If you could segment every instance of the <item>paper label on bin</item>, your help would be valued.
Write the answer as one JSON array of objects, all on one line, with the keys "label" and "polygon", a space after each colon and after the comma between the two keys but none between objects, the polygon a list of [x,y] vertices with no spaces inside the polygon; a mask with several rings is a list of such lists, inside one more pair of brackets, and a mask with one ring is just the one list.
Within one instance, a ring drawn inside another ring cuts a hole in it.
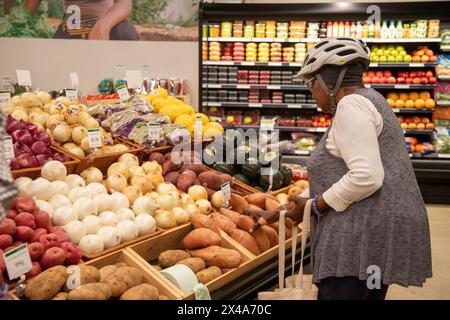
[{"label": "paper label on bin", "polygon": [[0,91],[0,108],[4,108],[9,106],[11,102],[11,93],[8,91]]},{"label": "paper label on bin", "polygon": [[260,122],[260,129],[263,130],[273,130],[274,128],[274,120],[272,119],[261,119]]},{"label": "paper label on bin", "polygon": [[98,128],[92,128],[88,129],[88,139],[90,148],[97,148],[102,147],[102,142],[101,138],[100,129]]},{"label": "paper label on bin", "polygon": [[32,264],[28,249],[28,245],[25,243],[8,252],[3,255],[4,260],[8,274],[9,279],[12,280],[20,277],[32,269]]},{"label": "paper label on bin", "polygon": [[142,70],[127,70],[126,73],[126,77],[128,88],[134,89],[138,89],[142,88],[143,82]]},{"label": "paper label on bin", "polygon": [[79,78],[77,73],[75,72],[71,73],[70,74],[71,86],[78,89],[80,84],[79,82]]},{"label": "paper label on bin", "polygon": [[200,283],[195,286],[193,292],[194,290],[195,299],[198,300],[211,300],[211,297],[208,289],[204,284]]},{"label": "paper label on bin", "polygon": [[12,141],[12,137],[8,135],[4,135],[6,136],[2,137],[2,151],[6,160],[10,160],[14,158],[14,156],[15,158],[13,145]]},{"label": "paper label on bin", "polygon": [[18,84],[22,86],[26,86],[30,87],[32,86],[31,75],[29,70],[16,70],[17,77],[18,81]]},{"label": "paper label on bin", "polygon": [[127,101],[130,97],[128,90],[128,87],[125,85],[121,86],[117,89],[117,91],[118,95],[121,102]]},{"label": "paper label on bin", "polygon": [[66,97],[71,101],[78,101],[78,90],[74,88],[67,88],[66,90],[65,88]]},{"label": "paper label on bin", "polygon": [[229,204],[231,197],[231,190],[230,183],[227,181],[221,185],[222,201],[222,205],[225,209],[226,208],[230,205]]},{"label": "paper label on bin", "polygon": [[148,126],[148,139],[152,141],[161,139],[160,138],[160,125],[155,123],[149,123]]}]

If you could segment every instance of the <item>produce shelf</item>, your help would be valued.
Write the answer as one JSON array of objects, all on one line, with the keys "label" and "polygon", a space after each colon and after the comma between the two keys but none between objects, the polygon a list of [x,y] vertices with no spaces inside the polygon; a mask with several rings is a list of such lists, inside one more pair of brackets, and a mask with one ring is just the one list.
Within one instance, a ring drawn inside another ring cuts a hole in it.
[{"label": "produce shelf", "polygon": [[437,63],[429,62],[425,63],[419,62],[380,62],[379,63],[371,62],[369,66],[372,67],[389,68],[393,68],[391,67],[398,68],[419,67],[423,68],[424,67],[434,67],[438,64]]},{"label": "produce shelf", "polygon": [[440,48],[441,51],[445,52],[449,52],[450,50],[450,45],[441,45]]},{"label": "produce shelf", "polygon": [[394,113],[404,113],[421,114],[432,114],[434,111],[434,109],[426,109],[408,108],[394,108],[392,109]]},{"label": "produce shelf", "polygon": [[436,102],[438,106],[443,107],[450,107],[450,101],[439,101],[439,100]]},{"label": "produce shelf", "polygon": [[301,91],[308,90],[307,86],[305,85],[272,85],[250,84],[205,84],[204,83],[203,88],[214,89],[256,89],[279,90],[297,90]]},{"label": "produce shelf", "polygon": [[261,103],[250,103],[228,102],[204,102],[202,106],[213,107],[226,107],[233,108],[231,107],[250,108],[275,108],[298,109],[309,109],[314,110],[318,109],[316,104],[310,104],[306,103],[302,104],[277,104],[271,103],[273,104]]},{"label": "produce shelf", "polygon": [[436,87],[436,85],[434,84],[365,84],[366,89],[367,88],[382,89],[414,89],[419,90],[432,89]]},{"label": "produce shelf", "polygon": [[413,130],[405,129],[407,130],[403,130],[401,131],[405,134],[424,135],[430,135],[434,133],[434,130]]},{"label": "produce shelf", "polygon": [[[312,127],[297,127],[279,126],[275,126],[274,129],[277,130],[287,132],[306,132],[323,133],[329,128],[322,127],[318,128]],[[224,125],[225,130],[226,129],[245,129],[243,130],[252,129],[259,130],[261,126],[253,125]]]},{"label": "produce shelf", "polygon": [[440,80],[446,81],[450,81],[450,75],[439,75],[436,77]]},{"label": "produce shelf", "polygon": [[[290,43],[312,43],[317,42],[321,40],[320,38],[275,38],[239,37],[209,37],[203,39],[203,41],[210,42],[267,42]],[[361,39],[367,43],[440,43],[442,39],[438,38],[412,38],[392,39],[370,38]]]},{"label": "produce shelf", "polygon": [[301,67],[303,63],[297,62],[273,62],[243,61],[211,61],[207,60],[209,61],[203,61],[204,66],[205,65],[209,65],[228,66],[264,66],[285,67]]}]

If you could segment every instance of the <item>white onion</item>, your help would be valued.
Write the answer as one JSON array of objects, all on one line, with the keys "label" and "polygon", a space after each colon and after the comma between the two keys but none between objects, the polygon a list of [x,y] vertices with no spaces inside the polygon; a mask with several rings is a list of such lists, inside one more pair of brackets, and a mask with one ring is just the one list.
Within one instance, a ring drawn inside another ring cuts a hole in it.
[{"label": "white onion", "polygon": [[78,220],[78,217],[76,212],[73,208],[69,207],[61,207],[57,209],[56,209],[53,216],[52,221],[54,225],[59,226],[63,226],[71,222],[72,221]]},{"label": "white onion", "polygon": [[138,225],[133,221],[125,220],[120,222],[119,222],[116,227],[120,234],[123,242],[129,241],[137,238],[139,233]]},{"label": "white onion", "polygon": [[87,130],[85,127],[81,126],[76,126],[72,131],[71,135],[72,139],[75,143],[80,144],[83,138],[85,138],[87,135]]},{"label": "white onion", "polygon": [[186,204],[194,203],[194,200],[187,194],[183,194],[185,193],[181,194],[181,204],[184,206],[188,205]]},{"label": "white onion", "polygon": [[112,201],[112,208],[114,212],[116,212],[122,208],[129,208],[129,201],[127,197],[123,194],[119,192],[115,192],[111,195]]},{"label": "white onion", "polygon": [[161,175],[162,173],[162,168],[158,162],[154,160],[152,161],[147,161],[143,163],[141,167],[142,167],[147,174],[156,173]]},{"label": "white onion", "polygon": [[63,143],[68,141],[71,137],[71,129],[68,125],[64,124],[58,124],[53,131],[53,136],[54,140],[60,143]]},{"label": "white onion", "polygon": [[162,184],[158,185],[156,191],[161,195],[166,194],[171,191],[177,191],[177,189],[173,184],[169,183],[160,183]]},{"label": "white onion", "polygon": [[176,220],[178,225],[183,224],[189,222],[189,215],[186,211],[185,209],[178,207],[172,209],[172,211],[175,216]]},{"label": "white onion", "polygon": [[91,198],[91,194],[90,193],[86,188],[82,187],[76,187],[71,189],[68,195],[68,197],[72,203],[74,203],[79,199],[84,197],[89,198]]},{"label": "white onion", "polygon": [[41,176],[49,181],[61,180],[65,179],[67,174],[67,170],[65,166],[62,162],[54,160],[48,162],[42,167],[41,172]]},{"label": "white onion", "polygon": [[73,174],[69,174],[64,180],[68,185],[70,189],[72,189],[76,187],[85,187],[86,185],[85,181],[79,175]]},{"label": "white onion", "polygon": [[73,243],[78,244],[81,239],[87,234],[86,226],[81,222],[77,220],[76,221],[72,221],[67,224],[63,227],[65,231],[68,235]]},{"label": "white onion", "polygon": [[214,193],[211,198],[211,204],[216,208],[221,208],[223,205],[222,195],[222,191],[218,191]]},{"label": "white onion", "polygon": [[119,221],[118,217],[117,216],[114,212],[109,211],[105,211],[100,214],[99,217],[103,226],[115,226]]},{"label": "white onion", "polygon": [[138,166],[134,166],[129,168],[130,175],[132,178],[138,176],[144,176],[146,175],[145,172],[142,167]]},{"label": "white onion", "polygon": [[115,227],[109,226],[105,226],[103,227],[102,227],[98,230],[97,235],[101,237],[104,243],[104,249],[108,249],[115,246],[120,244],[121,242],[121,236],[119,232]]},{"label": "white onion", "polygon": [[120,209],[116,211],[116,214],[119,220],[119,221],[128,220],[134,221],[135,219],[135,214],[132,209],[126,208],[120,208]]},{"label": "white onion", "polygon": [[144,176],[136,176],[131,179],[131,185],[137,187],[141,192],[145,194],[145,193],[149,192],[154,189],[154,187],[150,181]]},{"label": "white onion", "polygon": [[204,199],[200,199],[195,202],[195,204],[197,207],[199,211],[199,213],[204,214],[209,214],[211,211],[211,205],[209,201]]},{"label": "white onion", "polygon": [[155,219],[151,216],[146,214],[141,214],[136,217],[135,221],[138,226],[139,234],[139,236],[141,236],[152,233],[156,231],[156,223]]},{"label": "white onion", "polygon": [[26,188],[29,183],[33,181],[31,178],[25,177],[20,177],[16,179],[15,178],[15,183],[18,189],[20,195],[22,195],[26,193]]},{"label": "white onion", "polygon": [[108,175],[108,177],[106,180],[106,185],[110,193],[115,191],[118,192],[122,192],[127,186],[127,179],[124,175],[120,174],[110,174],[112,175]]},{"label": "white onion", "polygon": [[72,207],[73,208],[74,208],[77,213],[78,217],[79,220],[83,220],[86,217],[92,215],[97,215],[98,211],[97,203],[92,199],[86,197],[82,197],[75,201]]},{"label": "white onion", "polygon": [[144,196],[139,196],[134,202],[132,208],[135,214],[140,214],[144,213],[152,215],[157,208],[156,204],[154,202],[150,197]]},{"label": "white onion", "polygon": [[196,205],[191,203],[192,204],[187,204],[185,207],[185,209],[189,216],[191,216],[195,214],[199,213],[199,210]]},{"label": "white onion", "polygon": [[100,236],[92,234],[90,234],[85,236],[80,240],[79,245],[80,248],[82,252],[89,254],[96,254],[102,252],[104,249],[104,244],[103,240]]},{"label": "white onion", "polygon": [[87,235],[88,234],[96,234],[101,227],[102,227],[102,223],[101,219],[97,216],[93,215],[87,215],[82,221],[86,228]]},{"label": "white onion", "polygon": [[130,205],[132,205],[136,199],[143,195],[142,194],[142,193],[137,187],[133,186],[128,186],[122,190],[122,193],[128,198]]},{"label": "white onion", "polygon": [[125,164],[128,168],[139,166],[139,160],[137,156],[133,154],[127,153],[125,153],[119,157],[118,162],[121,163]]},{"label": "white onion", "polygon": [[62,207],[70,207],[72,206],[72,202],[65,196],[61,194],[55,194],[49,201],[49,203],[55,210]]},{"label": "white onion", "polygon": [[172,195],[165,194],[158,197],[157,202],[157,204],[160,209],[167,210],[172,210],[172,209],[175,205],[176,204],[175,199]]},{"label": "white onion", "polygon": [[27,184],[25,190],[27,195],[33,196],[37,198],[38,199],[48,201],[53,194],[52,187],[51,183],[47,180],[41,177],[40,177]]},{"label": "white onion", "polygon": [[89,184],[94,182],[101,183],[103,182],[103,175],[101,171],[97,168],[95,167],[92,167],[88,168],[81,173],[80,176],[85,180],[86,184]]},{"label": "white onion", "polygon": [[54,195],[57,194],[59,194],[67,196],[70,190],[69,187],[66,182],[58,180],[56,181],[51,182],[52,186],[52,191]]},{"label": "white onion", "polygon": [[172,211],[164,210],[157,210],[154,215],[154,217],[158,227],[165,229],[169,229],[177,226],[177,223],[176,218]]},{"label": "white onion", "polygon": [[90,192],[92,197],[94,197],[100,194],[107,194],[107,192],[106,188],[103,184],[96,182],[91,182],[93,183],[89,183],[85,188]]},{"label": "white onion", "polygon": [[52,218],[54,213],[54,209],[47,201],[41,200],[40,201],[39,199],[35,201],[37,206],[39,207],[39,209],[44,211],[48,213],[51,218]]},{"label": "white onion", "polygon": [[93,199],[97,206],[99,212],[109,211],[113,209],[112,204],[113,206],[111,195],[107,194],[100,194],[96,196]]},{"label": "white onion", "polygon": [[208,195],[206,190],[203,186],[197,185],[192,185],[188,190],[188,195],[195,201],[202,199],[208,199]]},{"label": "white onion", "polygon": [[23,120],[23,121],[27,121],[29,120],[27,112],[21,109],[16,109],[11,113],[11,117],[18,121]]},{"label": "white onion", "polygon": [[124,163],[123,163],[118,162],[111,164],[107,171],[107,176],[115,175],[119,174],[123,175],[126,179],[128,179],[130,175],[127,165]]}]

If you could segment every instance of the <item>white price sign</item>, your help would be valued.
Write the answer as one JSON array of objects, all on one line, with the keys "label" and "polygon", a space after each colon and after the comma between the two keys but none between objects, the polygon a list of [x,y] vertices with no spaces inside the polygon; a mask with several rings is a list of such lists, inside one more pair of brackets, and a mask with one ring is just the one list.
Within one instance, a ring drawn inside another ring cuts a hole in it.
[{"label": "white price sign", "polygon": [[8,252],[3,254],[3,256],[8,274],[9,279],[12,280],[20,277],[30,271],[32,267],[32,263],[30,257],[27,244],[23,244]]},{"label": "white price sign", "polygon": [[65,89],[66,97],[71,101],[78,101],[78,90],[76,89],[71,88],[69,89]]},{"label": "white price sign", "polygon": [[142,70],[127,70],[126,73],[126,78],[128,87],[132,89],[138,89],[142,88],[143,82]]},{"label": "white price sign", "polygon": [[160,138],[160,132],[161,126],[158,124],[153,124],[149,123],[148,126],[148,139],[152,141],[161,139]]},{"label": "white price sign", "polygon": [[18,84],[22,86],[26,86],[30,87],[32,86],[31,75],[29,70],[16,70],[17,77],[18,81]]},{"label": "white price sign", "polygon": [[260,129],[263,130],[273,130],[274,128],[274,120],[272,119],[261,119],[260,122]]},{"label": "white price sign", "polygon": [[197,116],[196,118],[194,130],[194,139],[198,141],[202,141],[202,118],[201,116]]},{"label": "white price sign", "polygon": [[227,208],[229,205],[229,204],[231,197],[231,189],[230,184],[228,181],[221,185],[222,201],[222,203],[223,207]]},{"label": "white price sign", "polygon": [[71,86],[74,88],[79,88],[79,78],[77,73],[75,72],[71,73],[70,74]]},{"label": "white price sign", "polygon": [[130,97],[128,90],[128,87],[125,85],[120,87],[117,90],[117,92],[119,96],[121,102],[127,101]]},{"label": "white price sign", "polygon": [[449,130],[445,127],[436,127],[437,135],[441,135],[448,136],[449,134]]},{"label": "white price sign", "polygon": [[8,91],[0,91],[0,107],[8,107],[10,105],[11,99],[11,93]]},{"label": "white price sign", "polygon": [[88,136],[89,144],[90,148],[97,148],[102,147],[102,142],[101,138],[100,129],[98,128],[91,128],[89,129],[88,130]]},{"label": "white price sign", "polygon": [[14,150],[11,136],[7,135],[6,134],[3,138],[2,136],[2,151],[6,160],[10,160],[14,158],[15,157],[14,152]]}]

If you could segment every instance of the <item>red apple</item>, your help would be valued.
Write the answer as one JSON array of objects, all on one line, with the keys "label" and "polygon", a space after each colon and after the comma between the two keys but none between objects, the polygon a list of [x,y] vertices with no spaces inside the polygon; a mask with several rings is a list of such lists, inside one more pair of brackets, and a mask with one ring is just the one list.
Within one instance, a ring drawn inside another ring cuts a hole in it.
[{"label": "red apple", "polygon": [[59,243],[68,242],[72,241],[70,239],[70,238],[66,232],[62,231],[56,231],[54,234],[57,236],[58,240]]},{"label": "red apple", "polygon": [[387,83],[387,78],[383,76],[379,78],[379,83],[383,84]]},{"label": "red apple", "polygon": [[15,210],[11,209],[9,210],[8,211],[6,215],[7,218],[11,219],[15,219],[15,218],[18,214]]},{"label": "red apple", "polygon": [[388,78],[392,76],[392,72],[390,70],[386,70],[385,72],[384,70],[384,75],[387,79]]},{"label": "red apple", "polygon": [[406,81],[407,80],[403,77],[398,77],[397,79],[397,83],[405,83]]},{"label": "red apple", "polygon": [[0,237],[0,249],[4,249],[12,245],[13,243],[13,239],[11,235],[7,234],[1,234]]},{"label": "red apple", "polygon": [[367,76],[363,78],[363,83],[371,83],[372,82],[372,78]]},{"label": "red apple", "polygon": [[376,71],[375,74],[377,77],[383,77],[383,71]]},{"label": "red apple", "polygon": [[391,76],[390,75],[387,79],[387,83],[393,84],[397,82],[395,81],[397,81],[395,77]]},{"label": "red apple", "polygon": [[434,56],[434,55],[430,57],[429,60],[431,62],[437,62],[437,56]]},{"label": "red apple", "polygon": [[428,84],[428,79],[425,77],[421,77],[421,79],[420,79],[422,84]]},{"label": "red apple", "polygon": [[405,79],[407,80],[405,81],[407,85],[408,84],[412,84],[413,82],[413,78],[409,78],[411,77]]},{"label": "red apple", "polygon": [[416,73],[418,78],[419,77],[424,77],[425,76],[425,72],[423,71],[418,71]]},{"label": "red apple", "polygon": [[61,244],[61,246],[65,253],[65,264],[67,265],[71,265],[78,264],[81,259],[82,256],[81,251],[77,246],[70,242],[65,242]]},{"label": "red apple", "polygon": [[419,77],[415,77],[414,79],[413,77],[413,83],[416,84],[420,84],[421,83],[421,79]]},{"label": "red apple", "polygon": [[432,71],[431,70],[427,70],[429,71],[426,71],[425,76],[428,77],[433,77],[434,75]]},{"label": "red apple", "polygon": [[60,243],[57,235],[53,233],[49,233],[51,234],[41,235],[43,236],[39,237],[39,242],[43,244],[46,250],[53,247],[60,247]]},{"label": "red apple", "polygon": [[2,273],[6,268],[3,256],[4,252],[7,252],[0,249],[0,276]]},{"label": "red apple", "polygon": [[410,72],[409,77],[413,78],[417,77],[417,73],[415,72]]},{"label": "red apple", "polygon": [[407,78],[409,76],[408,72],[398,72],[398,77],[402,77]]},{"label": "red apple", "polygon": [[374,76],[373,78],[372,76],[372,83],[380,83],[380,78],[378,76]]},{"label": "red apple", "polygon": [[33,242],[28,245],[28,249],[30,256],[31,260],[35,261],[40,259],[42,255],[43,255],[45,250],[43,244],[39,242]]},{"label": "red apple", "polygon": [[430,84],[436,84],[437,82],[437,78],[433,76],[434,77],[429,77],[428,80]]},{"label": "red apple", "polygon": [[20,196],[16,197],[16,198],[13,205],[13,209],[14,209],[19,213],[24,212],[28,212],[30,213],[35,211],[37,207],[36,208],[36,204],[34,200],[31,196],[29,196],[23,195],[25,196]]},{"label": "red apple", "polygon": [[370,77],[374,77],[375,76],[375,72],[374,71],[370,71],[366,74]]},{"label": "red apple", "polygon": [[44,228],[48,229],[51,224],[51,220],[49,215],[47,212],[40,210],[35,215],[36,222],[36,226],[39,228]]},{"label": "red apple", "polygon": [[16,216],[15,221],[17,226],[26,226],[32,229],[35,229],[36,227],[35,217],[33,214],[26,212],[22,212]]},{"label": "red apple", "polygon": [[58,231],[60,231],[65,232],[64,228],[60,226],[54,226],[50,229],[50,233],[54,233]]},{"label": "red apple", "polygon": [[39,241],[39,239],[42,235],[46,235],[47,234],[47,230],[44,228],[38,228],[34,230],[32,235],[30,239],[31,242]]},{"label": "red apple", "polygon": [[25,241],[29,239],[32,235],[34,230],[29,227],[25,226],[20,226],[16,228],[18,229],[14,235],[15,239],[22,240],[20,241]]},{"label": "red apple", "polygon": [[17,227],[15,221],[11,219],[7,218],[6,218],[2,221],[0,221],[0,234],[7,234],[12,235],[16,233]]}]

